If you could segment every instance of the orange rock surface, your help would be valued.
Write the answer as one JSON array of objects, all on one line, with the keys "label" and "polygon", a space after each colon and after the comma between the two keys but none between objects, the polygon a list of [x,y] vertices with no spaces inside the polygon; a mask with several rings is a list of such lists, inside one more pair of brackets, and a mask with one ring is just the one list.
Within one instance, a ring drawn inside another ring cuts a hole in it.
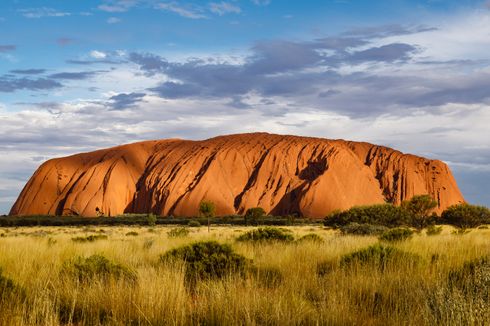
[{"label": "orange rock surface", "polygon": [[347,209],[353,206],[389,202],[397,204],[418,194],[431,194],[438,202],[437,213],[451,205],[463,202],[463,197],[448,166],[442,162],[407,154],[385,147],[365,143],[260,133],[216,137],[202,142],[173,139],[141,142],[50,160],[41,165],[28,182],[11,210],[10,215],[32,215],[37,214],[95,216],[102,214],[110,216],[126,213],[143,213],[152,212],[159,215],[197,216],[199,203],[203,200],[214,201],[218,215],[241,214],[251,207],[261,207],[270,214],[282,215],[295,213],[307,217],[321,218],[336,209]]}]

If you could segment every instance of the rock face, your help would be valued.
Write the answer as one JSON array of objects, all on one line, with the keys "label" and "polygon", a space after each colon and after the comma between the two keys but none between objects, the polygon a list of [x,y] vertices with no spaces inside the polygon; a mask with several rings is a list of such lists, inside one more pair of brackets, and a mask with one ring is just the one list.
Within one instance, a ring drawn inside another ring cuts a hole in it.
[{"label": "rock face", "polygon": [[204,199],[212,201],[216,204],[218,215],[241,214],[251,207],[262,207],[267,213],[280,215],[297,213],[302,216],[320,218],[337,209],[347,209],[353,206],[389,202],[397,204],[418,194],[431,194],[438,202],[438,213],[450,206],[464,201],[450,170],[443,162],[410,155],[389,148],[364,143],[259,133],[216,137],[202,141],[191,141],[174,139],[142,142],[50,160],[41,165],[28,182],[11,210],[10,215],[31,215],[38,214],[94,216],[98,215],[113,216],[124,213],[143,213],[152,212],[159,215],[194,216],[198,213],[198,205]]}]

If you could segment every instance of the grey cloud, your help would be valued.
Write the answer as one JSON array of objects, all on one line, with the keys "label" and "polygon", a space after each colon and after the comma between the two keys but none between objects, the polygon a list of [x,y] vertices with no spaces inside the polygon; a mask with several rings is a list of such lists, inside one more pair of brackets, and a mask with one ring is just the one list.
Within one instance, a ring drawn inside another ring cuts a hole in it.
[{"label": "grey cloud", "polygon": [[108,59],[101,59],[97,60],[67,60],[66,62],[70,64],[81,65],[85,65],[104,64],[120,64],[124,63],[124,61],[120,61]]},{"label": "grey cloud", "polygon": [[349,31],[342,33],[342,36],[347,36],[352,37],[369,39],[382,38],[393,36],[409,35],[412,34],[427,32],[438,30],[438,28],[423,25],[415,26],[405,26],[397,24],[393,24],[389,25],[369,27],[363,27],[349,30]]},{"label": "grey cloud", "polygon": [[0,92],[9,93],[14,92],[18,90],[30,90],[34,91],[45,90],[49,90],[62,87],[62,84],[54,80],[46,78],[39,78],[35,79],[25,78],[14,78],[6,76],[2,76],[0,79]]},{"label": "grey cloud", "polygon": [[409,59],[413,53],[417,52],[417,48],[411,45],[402,43],[392,43],[394,44],[382,45],[384,46],[370,48],[366,50],[355,52],[348,58],[350,61],[357,62],[365,62],[369,61],[380,62],[386,62],[390,63],[396,61],[404,61]]},{"label": "grey cloud", "polygon": [[110,101],[110,105],[113,110],[121,110],[126,109],[131,107],[135,107],[136,104],[142,101],[145,94],[143,93],[136,93],[132,92],[134,93],[123,93],[113,96],[109,99]]},{"label": "grey cloud", "polygon": [[16,70],[12,70],[9,72],[13,74],[28,75],[35,75],[42,74],[46,72],[46,69],[17,69]]},{"label": "grey cloud", "polygon": [[88,71],[84,72],[63,72],[50,75],[49,77],[53,79],[72,80],[84,80],[92,77],[99,72],[93,71]]},{"label": "grey cloud", "polygon": [[0,53],[13,51],[16,50],[16,46],[14,45],[0,45]]},{"label": "grey cloud", "polygon": [[129,58],[130,61],[139,65],[140,69],[151,75],[164,72],[169,65],[168,61],[157,55],[146,53],[141,54],[139,53],[130,53]]}]

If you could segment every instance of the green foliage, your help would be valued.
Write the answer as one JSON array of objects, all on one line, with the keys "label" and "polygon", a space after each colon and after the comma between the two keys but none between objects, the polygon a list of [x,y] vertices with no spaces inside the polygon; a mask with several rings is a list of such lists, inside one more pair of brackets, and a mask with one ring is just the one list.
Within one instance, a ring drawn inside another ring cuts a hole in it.
[{"label": "green foliage", "polygon": [[374,235],[379,235],[383,233],[388,230],[388,228],[384,226],[380,225],[374,225],[365,223],[361,224],[353,222],[346,225],[340,227],[340,231],[345,235],[346,234],[359,235],[365,236]]},{"label": "green foliage", "polygon": [[151,213],[149,215],[148,213],[147,220],[147,224],[150,226],[155,226],[157,221],[157,219],[156,215],[155,215]]},{"label": "green foliage", "polygon": [[200,227],[201,225],[201,223],[199,221],[195,220],[190,220],[187,225],[190,227]]},{"label": "green foliage", "polygon": [[222,278],[233,273],[241,273],[245,271],[248,261],[245,257],[234,252],[230,245],[225,244],[221,244],[215,241],[208,241],[204,242],[199,242],[174,249],[160,256],[160,260],[165,263],[180,260],[185,264],[185,277],[187,281],[194,282],[201,279],[205,279]]},{"label": "green foliage", "polygon": [[409,213],[411,220],[411,225],[419,230],[421,230],[426,227],[430,224],[431,218],[430,214],[434,208],[436,208],[438,204],[430,195],[416,195],[409,200],[403,201],[401,207]]},{"label": "green foliage", "polygon": [[490,224],[490,211],[487,207],[472,205],[464,203],[465,204],[460,204],[451,206],[444,211],[441,216],[442,220],[447,223],[453,225],[462,229],[471,228],[477,227],[483,224]]},{"label": "green foliage", "polygon": [[442,226],[438,226],[432,225],[428,227],[427,227],[426,231],[426,235],[431,236],[437,235],[441,234],[442,230]]},{"label": "green foliage", "polygon": [[72,241],[77,242],[93,242],[97,240],[105,240],[109,238],[105,235],[100,235],[100,234],[98,235],[91,235],[83,237],[76,237],[72,238]]},{"label": "green foliage", "polygon": [[448,278],[448,283],[451,288],[455,288],[461,290],[465,295],[469,295],[473,297],[478,296],[486,296],[486,300],[490,300],[488,296],[490,292],[490,257],[481,257],[481,258],[465,263],[461,268],[450,272]]},{"label": "green foliage", "polygon": [[298,239],[297,242],[308,242],[323,243],[324,241],[322,237],[315,233],[310,233],[308,234],[307,234]]},{"label": "green foliage", "polygon": [[376,267],[381,270],[385,270],[389,266],[401,262],[406,265],[413,266],[420,262],[420,257],[416,255],[403,251],[394,247],[381,245],[382,244],[376,244],[371,246],[349,254],[347,254],[341,257],[340,266],[343,267],[368,266]]},{"label": "green foliage", "polygon": [[172,238],[183,237],[184,237],[188,236],[189,232],[189,229],[186,227],[180,227],[176,228],[173,228],[169,231],[167,233],[168,236]]},{"label": "green foliage", "polygon": [[379,236],[379,240],[383,241],[392,242],[404,241],[412,237],[413,233],[413,231],[407,228],[394,228],[384,232],[383,234]]},{"label": "green foliage", "polygon": [[267,227],[265,228],[260,228],[249,231],[241,235],[237,239],[237,241],[251,241],[258,242],[273,241],[290,242],[294,240],[294,237],[290,234],[278,228]]},{"label": "green foliage", "polygon": [[122,278],[131,281],[135,281],[137,277],[134,271],[123,265],[113,262],[102,255],[96,254],[85,258],[79,256],[64,263],[62,269],[62,274],[66,274],[76,279],[81,282],[89,282],[96,278],[98,278],[106,281],[111,278],[116,279],[120,279]]},{"label": "green foliage", "polygon": [[129,231],[131,232],[126,233],[126,236],[138,236],[138,233],[134,231]]},{"label": "green foliage", "polygon": [[199,210],[200,216],[208,218],[211,218],[215,216],[215,212],[216,208],[214,203],[212,201],[208,201],[204,200],[205,201],[201,201],[199,205]]},{"label": "green foliage", "polygon": [[255,207],[253,208],[248,208],[246,212],[244,217],[245,219],[245,224],[250,225],[258,225],[260,221],[266,214],[265,210],[263,208],[259,207]]},{"label": "green foliage", "polygon": [[400,207],[389,204],[377,204],[379,205],[363,206],[357,206],[345,211],[339,212],[339,211],[331,213],[324,221],[324,226],[329,226],[338,227],[346,225],[350,223],[381,225],[388,227],[395,227],[409,224],[410,220],[410,217],[406,210],[405,210]]}]

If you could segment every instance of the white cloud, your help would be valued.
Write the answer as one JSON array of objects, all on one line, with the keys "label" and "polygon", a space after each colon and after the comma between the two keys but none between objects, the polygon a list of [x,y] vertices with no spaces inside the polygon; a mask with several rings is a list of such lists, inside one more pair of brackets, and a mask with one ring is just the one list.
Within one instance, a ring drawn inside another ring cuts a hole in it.
[{"label": "white cloud", "polygon": [[90,56],[95,59],[103,59],[107,57],[107,54],[104,52],[96,50],[94,50],[90,52]]},{"label": "white cloud", "polygon": [[59,11],[55,9],[46,7],[42,7],[40,8],[34,8],[22,9],[18,11],[25,17],[28,18],[33,18],[52,17],[62,17],[69,16],[72,14],[68,12]]},{"label": "white cloud", "polygon": [[193,19],[202,19],[207,17],[202,13],[202,9],[198,7],[194,6],[183,6],[178,3],[179,2],[174,1],[170,2],[160,3],[156,5],[156,8],[159,9],[175,13],[183,17]]},{"label": "white cloud", "polygon": [[105,3],[98,6],[97,8],[102,11],[114,13],[119,12],[125,12],[127,11],[138,4],[138,0],[114,0],[110,1],[105,1]]},{"label": "white cloud", "polygon": [[222,1],[223,2],[217,3],[213,2],[209,4],[210,11],[221,16],[230,13],[237,13],[235,14],[241,13],[241,8],[238,6],[231,3],[226,2]]},{"label": "white cloud", "polygon": [[115,17],[111,17],[107,19],[107,23],[110,24],[116,24],[122,21],[120,18]]}]

